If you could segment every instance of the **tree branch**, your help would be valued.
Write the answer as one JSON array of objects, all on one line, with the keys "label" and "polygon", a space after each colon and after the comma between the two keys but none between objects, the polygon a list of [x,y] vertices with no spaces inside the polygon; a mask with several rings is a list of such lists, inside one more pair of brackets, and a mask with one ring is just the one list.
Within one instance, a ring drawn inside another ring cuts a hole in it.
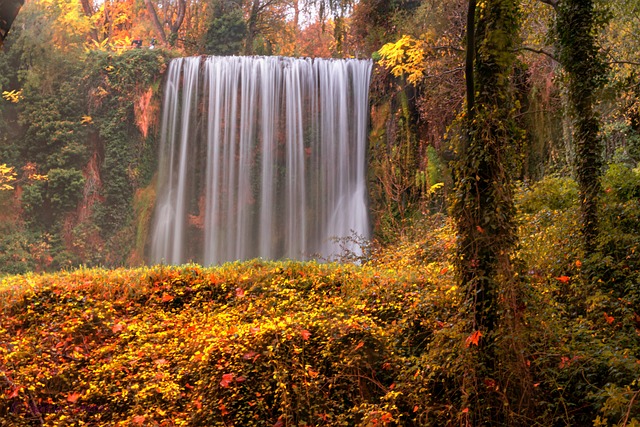
[{"label": "tree branch", "polygon": [[629,65],[640,66],[640,62],[628,61],[623,61],[613,60],[615,61],[611,61],[607,62],[608,64],[615,65]]},{"label": "tree branch", "polygon": [[447,75],[458,73],[462,71],[466,71],[464,67],[458,67],[443,72],[438,74],[429,75],[425,75],[424,78],[439,78],[444,76]]},{"label": "tree branch", "polygon": [[526,46],[522,46],[517,50],[522,50],[531,52],[545,55],[551,59],[556,62],[559,62],[557,58],[551,53],[542,49],[538,49]]}]

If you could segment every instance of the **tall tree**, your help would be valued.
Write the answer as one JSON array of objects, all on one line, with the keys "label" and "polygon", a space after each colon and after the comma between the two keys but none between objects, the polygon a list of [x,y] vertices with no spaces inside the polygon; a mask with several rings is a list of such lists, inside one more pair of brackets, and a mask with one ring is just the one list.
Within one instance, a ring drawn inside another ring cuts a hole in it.
[{"label": "tall tree", "polygon": [[[183,24],[185,18],[187,7],[187,0],[176,0],[174,1],[162,0],[161,7],[162,15],[157,14],[156,7],[152,0],[144,0],[148,12],[152,20],[153,24],[160,39],[164,45],[170,44],[174,44],[178,36],[178,32]],[[165,28],[166,26],[169,31],[167,35]],[[162,16],[162,21],[159,17]]]},{"label": "tall tree", "polygon": [[595,9],[593,0],[571,0],[553,1],[549,0],[550,4],[554,5],[557,11],[556,28],[559,56],[568,78],[568,95],[574,123],[574,144],[576,152],[576,174],[580,193],[582,226],[584,249],[588,255],[595,249],[598,232],[598,204],[602,188],[600,179],[602,171],[602,144],[599,136],[600,122],[595,107],[597,99],[596,93],[605,81],[606,67],[601,56],[597,38],[599,26],[604,22]]},{"label": "tall tree", "polygon": [[[453,210],[458,232],[458,278],[460,285],[466,289],[472,324],[471,334],[468,341],[474,368],[464,389],[467,393],[472,425],[502,425],[504,405],[496,390],[500,389],[497,356],[498,337],[496,333],[501,317],[501,296],[513,280],[511,260],[516,242],[516,231],[514,223],[513,184],[510,177],[513,156],[512,149],[518,133],[513,123],[510,78],[515,58],[514,50],[518,29],[518,0],[487,0],[480,3],[470,0],[467,35],[468,44],[466,76],[468,92],[467,96],[466,133],[463,137],[456,169],[457,179]],[[498,384],[495,389],[486,384]]]},{"label": "tall tree", "polygon": [[241,53],[246,32],[246,22],[245,24],[241,3],[239,2],[224,0],[219,0],[211,3],[211,19],[205,36],[204,45],[206,53],[216,55],[236,55]]}]

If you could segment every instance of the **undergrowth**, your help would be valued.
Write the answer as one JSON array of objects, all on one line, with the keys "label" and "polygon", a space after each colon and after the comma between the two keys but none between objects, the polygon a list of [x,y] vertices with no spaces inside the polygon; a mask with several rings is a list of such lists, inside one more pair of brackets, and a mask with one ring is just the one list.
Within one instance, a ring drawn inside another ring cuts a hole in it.
[{"label": "undergrowth", "polygon": [[[474,345],[453,270],[455,240],[448,217],[434,214],[416,226],[412,238],[404,238],[392,247],[369,246],[354,264],[254,260],[208,268],[192,265],[111,270],[83,269],[53,274],[5,276],[0,284],[0,426],[449,426],[466,425],[469,411],[462,387],[470,371],[469,350]],[[502,389],[488,378],[476,384],[503,399],[511,425],[544,426],[640,426],[640,345],[638,229],[640,221],[639,182],[627,179],[638,172],[615,166],[604,178],[606,204],[602,216],[603,231],[597,254],[580,253],[575,185],[563,179],[551,179],[519,191],[520,244],[517,265],[522,297],[509,303],[521,319],[520,329],[501,329],[505,346],[518,342],[523,351],[516,359],[511,352],[497,353]],[[510,386],[525,376],[531,380],[530,394],[522,401],[514,401]]]}]

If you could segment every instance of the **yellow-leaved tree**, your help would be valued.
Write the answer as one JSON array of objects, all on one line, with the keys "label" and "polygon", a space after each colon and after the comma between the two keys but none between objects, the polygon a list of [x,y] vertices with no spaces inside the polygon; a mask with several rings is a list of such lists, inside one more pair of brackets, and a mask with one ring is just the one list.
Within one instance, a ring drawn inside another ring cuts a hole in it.
[{"label": "yellow-leaved tree", "polygon": [[408,83],[415,85],[421,80],[424,74],[425,66],[426,49],[425,42],[408,35],[403,35],[397,42],[385,44],[378,52],[380,58],[379,63],[390,71],[396,77],[405,77]]},{"label": "yellow-leaved tree", "polygon": [[13,167],[10,167],[5,164],[0,164],[0,191],[5,191],[12,190],[15,188],[10,184],[16,180],[17,175]]}]

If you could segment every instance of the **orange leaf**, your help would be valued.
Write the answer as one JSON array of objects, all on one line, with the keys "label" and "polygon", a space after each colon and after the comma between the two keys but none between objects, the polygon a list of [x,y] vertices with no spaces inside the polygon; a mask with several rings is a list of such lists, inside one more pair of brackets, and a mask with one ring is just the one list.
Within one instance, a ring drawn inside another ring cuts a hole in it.
[{"label": "orange leaf", "polygon": [[222,379],[220,383],[221,386],[226,388],[227,387],[228,387],[233,380],[234,376],[234,374],[232,373],[227,373],[229,374],[224,374],[222,375]]},{"label": "orange leaf", "polygon": [[18,396],[21,389],[21,387],[15,386],[11,392],[7,391],[9,399],[10,398],[14,398]]},{"label": "orange leaf", "polygon": [[228,412],[226,408],[226,404],[225,406],[224,403],[220,403],[218,407],[221,412],[222,415],[228,415]]},{"label": "orange leaf", "polygon": [[162,302],[169,302],[173,300],[174,298],[173,296],[167,293],[164,293],[162,297]]},{"label": "orange leaf", "polygon": [[570,281],[570,277],[565,275],[555,278],[561,282],[566,284],[567,283]]},{"label": "orange leaf", "polygon": [[612,324],[614,321],[615,320],[614,317],[610,316],[609,317],[605,311],[604,313],[604,317],[607,323],[608,324]]},{"label": "orange leaf", "polygon": [[478,225],[479,226],[476,226],[477,231],[480,233],[484,233],[484,229]]},{"label": "orange leaf", "polygon": [[81,395],[81,394],[77,392],[72,392],[74,393],[70,393],[67,397],[67,401],[71,403],[75,403]]},{"label": "orange leaf", "polygon": [[310,339],[311,334],[308,330],[304,329],[306,330],[302,330],[300,333],[303,339],[304,340],[306,341]]},{"label": "orange leaf", "polygon": [[419,406],[417,405],[415,405],[413,409],[413,411],[414,413],[418,411],[419,410]]},{"label": "orange leaf", "polygon": [[583,263],[579,260],[576,260],[575,264],[577,268],[581,268],[582,264]]},{"label": "orange leaf", "polygon": [[469,408],[467,407],[468,408],[464,408],[462,411],[462,413],[467,413],[469,412]]},{"label": "orange leaf", "polygon": [[159,366],[167,364],[168,362],[167,360],[163,358],[159,358],[154,361],[155,364]]},{"label": "orange leaf", "polygon": [[314,370],[310,368],[308,368],[307,372],[311,378],[317,378],[319,374],[319,372]]},{"label": "orange leaf", "polygon": [[143,415],[136,415],[138,416],[134,416],[132,420],[134,424],[142,425],[145,421],[146,417]]},{"label": "orange leaf", "polygon": [[480,331],[474,331],[473,333],[466,338],[466,347],[468,347],[473,344],[474,345],[478,346],[479,345],[479,341],[482,336],[482,332]]},{"label": "orange leaf", "polygon": [[245,291],[241,288],[239,287],[235,289],[235,294],[237,298],[243,298],[245,295]]},{"label": "orange leaf", "polygon": [[355,346],[354,351],[355,351],[363,347],[364,346],[364,342],[363,341],[359,341],[357,345]]},{"label": "orange leaf", "polygon": [[113,325],[111,329],[114,334],[120,332],[125,329],[125,325],[121,323],[117,323]]},{"label": "orange leaf", "polygon": [[447,267],[443,267],[440,271],[440,274],[443,275],[447,273],[448,272],[448,268]]}]

